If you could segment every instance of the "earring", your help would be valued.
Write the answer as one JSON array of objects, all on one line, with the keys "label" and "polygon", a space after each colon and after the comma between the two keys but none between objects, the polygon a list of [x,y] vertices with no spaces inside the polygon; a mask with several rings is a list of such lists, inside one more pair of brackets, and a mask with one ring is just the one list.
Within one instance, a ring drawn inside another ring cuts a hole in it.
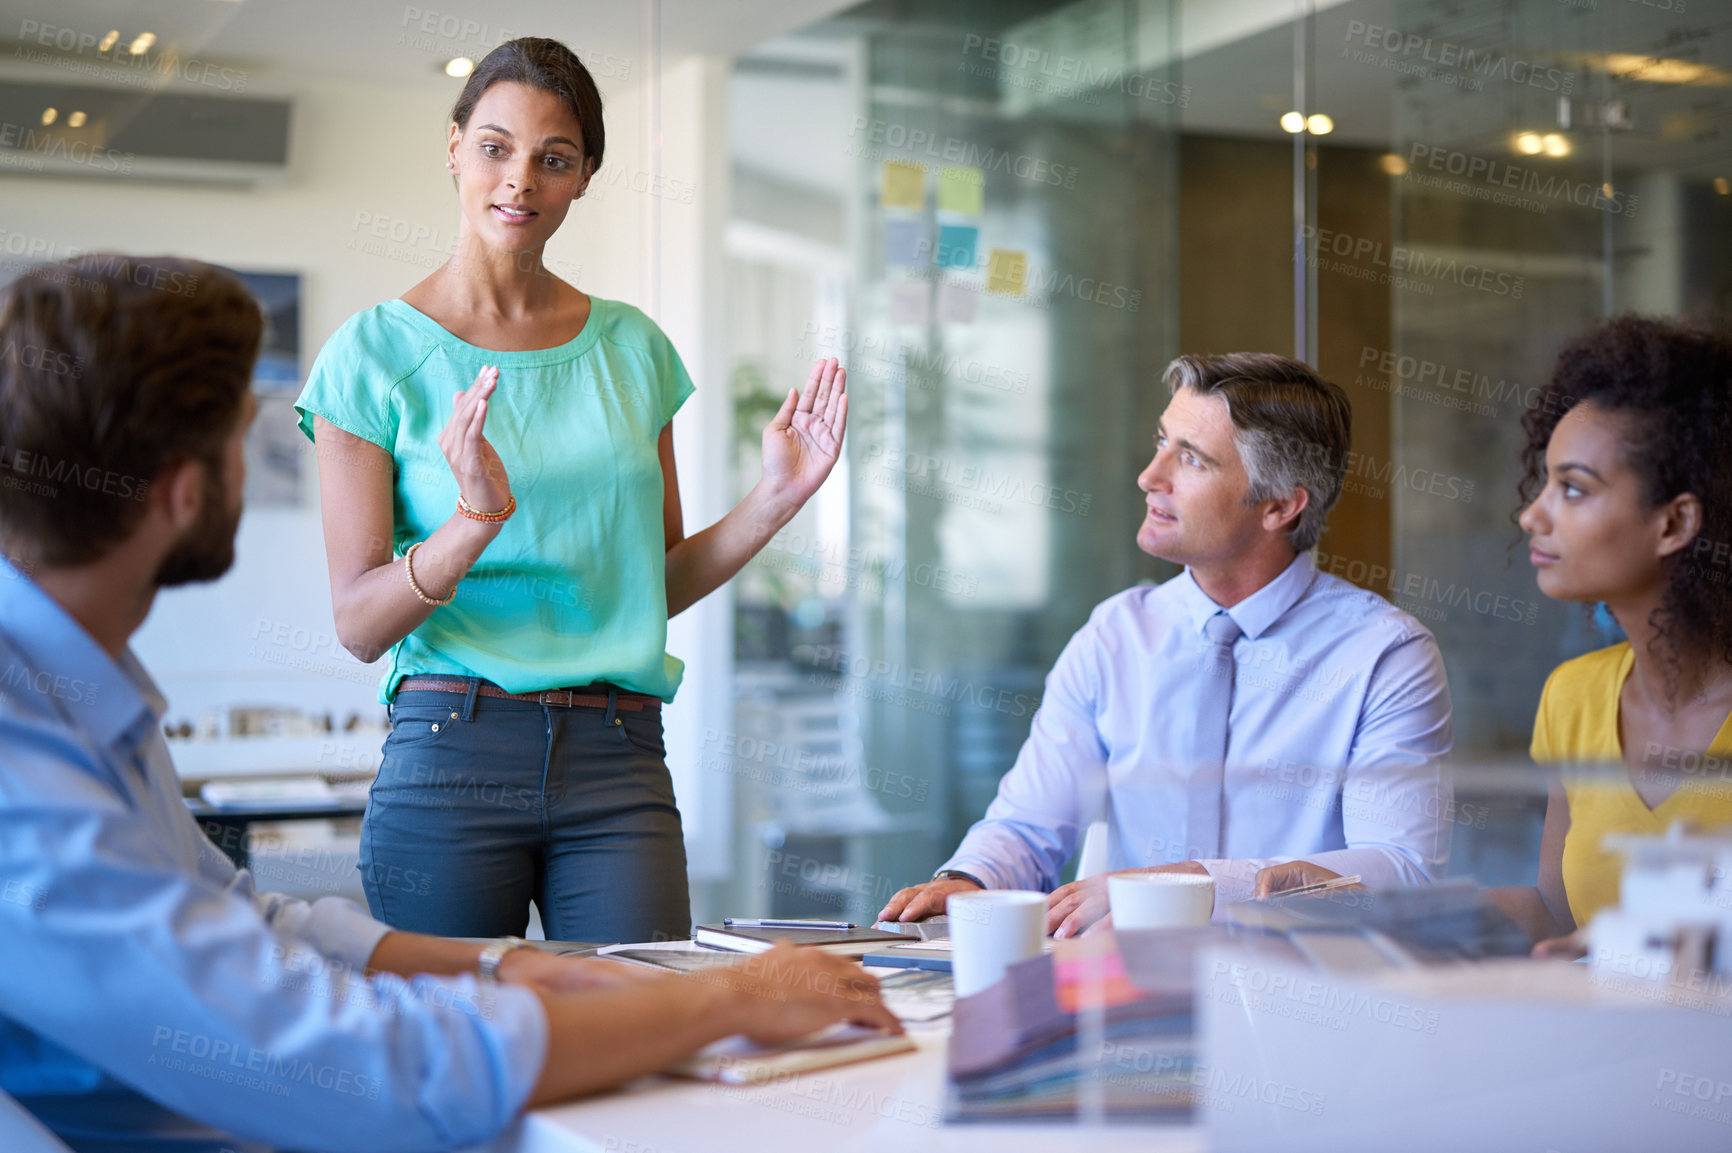
[{"label": "earring", "polygon": [[456,171],[454,162],[449,159],[447,159],[445,167],[446,167],[448,171],[455,173]]}]

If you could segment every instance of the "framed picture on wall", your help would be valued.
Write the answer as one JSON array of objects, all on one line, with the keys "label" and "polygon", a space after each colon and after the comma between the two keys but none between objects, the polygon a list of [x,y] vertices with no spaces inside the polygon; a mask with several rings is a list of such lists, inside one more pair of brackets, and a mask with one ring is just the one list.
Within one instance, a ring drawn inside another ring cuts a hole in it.
[{"label": "framed picture on wall", "polygon": [[301,315],[301,277],[299,273],[234,271],[261,304],[267,320],[253,382],[260,410],[246,442],[248,471],[244,498],[249,507],[294,506],[301,504],[303,441],[292,405],[302,386],[300,319]]}]

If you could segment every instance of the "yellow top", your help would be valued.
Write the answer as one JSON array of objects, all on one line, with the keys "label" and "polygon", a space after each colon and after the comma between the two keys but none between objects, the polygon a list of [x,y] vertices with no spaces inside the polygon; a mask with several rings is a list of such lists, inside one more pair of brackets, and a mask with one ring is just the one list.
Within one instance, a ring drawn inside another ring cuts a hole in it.
[{"label": "yellow top", "polygon": [[[1562,877],[1576,926],[1586,925],[1596,911],[1617,904],[1622,858],[1600,847],[1606,833],[1662,834],[1673,821],[1684,820],[1706,830],[1732,824],[1732,718],[1728,717],[1704,757],[1693,752],[1664,758],[1662,768],[1677,769],[1682,782],[1672,795],[1650,810],[1626,774],[1563,780],[1570,811],[1570,825],[1563,850]],[[1563,663],[1548,678],[1536,715],[1530,752],[1537,762],[1624,762],[1618,723],[1621,689],[1633,666],[1633,653],[1627,641]]]}]

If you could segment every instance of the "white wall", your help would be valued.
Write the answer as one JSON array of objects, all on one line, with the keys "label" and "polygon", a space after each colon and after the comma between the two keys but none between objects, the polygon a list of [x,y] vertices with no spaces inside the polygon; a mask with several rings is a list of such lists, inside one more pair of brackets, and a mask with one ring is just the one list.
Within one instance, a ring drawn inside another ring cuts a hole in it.
[{"label": "white wall", "polygon": [[[684,60],[666,69],[661,92],[661,173],[694,187],[691,205],[667,203],[651,236],[660,254],[650,295],[658,319],[681,352],[698,388],[675,420],[675,444],[687,533],[717,521],[729,509],[732,403],[728,387],[722,293],[727,291],[723,245],[729,209],[730,162],[727,135],[728,62],[702,56]],[[670,622],[669,649],[686,660],[685,682],[673,706],[665,712],[668,754],[686,828],[689,871],[695,879],[721,879],[731,870],[732,776],[698,770],[704,733],[731,729],[733,713],[732,589],[728,585]]]},{"label": "white wall", "polygon": [[[454,194],[442,162],[448,110],[459,84],[370,85],[257,74],[249,94],[290,96],[294,102],[290,179],[282,185],[246,190],[160,184],[0,177],[0,230],[46,244],[53,254],[100,248],[190,256],[244,270],[297,272],[303,277],[302,375],[328,336],[351,314],[398,295],[441,263],[457,227]],[[550,268],[590,292],[635,303],[665,323],[699,388],[676,423],[687,524],[694,529],[714,520],[729,432],[725,382],[716,370],[713,308],[726,190],[720,63],[696,57],[669,69],[662,98],[661,173],[678,197],[645,195],[656,169],[645,84],[654,70],[634,69],[631,85],[603,82],[609,142],[604,167],[547,251]],[[235,569],[218,584],[164,592],[134,645],[171,700],[170,719],[223,711],[231,704],[285,705],[316,711],[375,710],[376,674],[335,645],[310,447],[303,445],[304,498],[300,507],[252,509],[242,519]],[[693,775],[697,737],[686,728],[725,715],[729,684],[728,604],[719,596],[676,620],[670,647],[692,665],[686,690],[668,719],[670,752],[696,862],[717,856],[703,847],[708,831],[725,829],[726,811]]]}]

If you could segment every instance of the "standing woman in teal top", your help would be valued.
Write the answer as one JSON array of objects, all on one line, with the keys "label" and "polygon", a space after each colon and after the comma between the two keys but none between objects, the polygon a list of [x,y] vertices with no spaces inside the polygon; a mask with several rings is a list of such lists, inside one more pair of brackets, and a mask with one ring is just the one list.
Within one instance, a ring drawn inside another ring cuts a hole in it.
[{"label": "standing woman in teal top", "polygon": [[522,933],[534,899],[550,939],[629,941],[690,932],[683,840],[663,747],[659,707],[677,691],[683,665],[665,652],[667,620],[730,579],[822,484],[837,460],[846,419],[845,372],[822,360],[765,430],[762,480],[718,523],[688,539],[683,531],[670,421],[693,387],[665,334],[635,307],[587,295],[544,269],[542,251],[603,161],[602,99],[586,67],[560,42],[529,37],[500,45],[472,73],[453,110],[447,156],[461,206],[459,244],[450,261],[403,295],[350,318],[322,349],[297,405],[304,431],[316,441],[336,631],[347,649],[367,662],[389,653],[381,694],[394,722],[362,830],[361,870],[372,914],[400,929],[470,938]]}]

